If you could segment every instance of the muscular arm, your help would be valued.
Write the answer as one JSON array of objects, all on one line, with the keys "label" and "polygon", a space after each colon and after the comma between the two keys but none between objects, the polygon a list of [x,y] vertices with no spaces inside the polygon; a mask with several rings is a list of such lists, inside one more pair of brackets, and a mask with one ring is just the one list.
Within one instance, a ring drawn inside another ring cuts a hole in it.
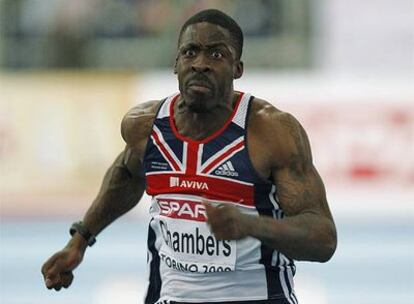
[{"label": "muscular arm", "polygon": [[328,205],[323,183],[317,171],[313,165],[309,143],[305,132],[298,122],[288,113],[278,114],[277,126],[282,129],[282,138],[285,149],[280,155],[280,162],[273,164],[272,173],[273,181],[277,188],[277,200],[286,215],[283,219],[276,221],[272,218],[262,217],[252,227],[251,235],[267,243],[272,247],[282,252],[289,257],[298,260],[305,260],[325,262],[330,259],[336,249],[336,229]]},{"label": "muscular arm", "polygon": [[159,102],[153,101],[138,106],[130,110],[123,119],[121,127],[121,133],[127,145],[122,153],[116,159],[106,173],[100,190],[96,198],[85,215],[83,221],[85,225],[92,233],[96,235],[108,225],[135,206],[141,198],[145,189],[145,178],[142,164],[142,160],[148,136],[151,129],[156,110]]},{"label": "muscular arm", "polygon": [[[107,171],[104,177],[100,191],[85,215],[83,220],[84,224],[91,233],[95,235],[99,234],[103,229],[136,205],[142,196],[145,188],[145,179],[142,161],[146,143],[159,102],[152,101],[134,108],[128,112],[123,121],[121,131],[127,147],[119,155]],[[82,261],[87,245],[86,241],[80,234],[75,233],[66,246],[48,259],[42,267],[42,273],[44,277],[47,288],[53,288],[58,291],[63,287],[69,287],[73,279],[73,271]]]},{"label": "muscular arm", "polygon": [[217,239],[239,239],[248,236],[256,238],[293,259],[324,262],[330,259],[336,248],[336,229],[327,202],[323,183],[317,171],[313,165],[309,143],[305,132],[300,125],[291,115],[277,111],[273,108],[269,113],[265,113],[265,119],[254,120],[258,136],[255,136],[264,142],[256,141],[255,162],[263,176],[270,175],[277,189],[277,201],[280,207],[284,211],[285,217],[279,220],[266,216],[253,216],[240,213],[235,207],[227,205],[219,208],[206,204],[208,222],[212,231]]},{"label": "muscular arm", "polygon": [[127,146],[124,151],[120,153],[114,162],[107,171],[104,177],[100,191],[85,215],[83,221],[86,226],[95,236],[108,225],[135,206],[142,196],[145,188],[145,184],[141,161],[138,156],[131,147]]},{"label": "muscular arm", "polygon": [[152,128],[154,117],[159,105],[159,101],[151,101],[139,105],[129,111],[125,116],[122,122],[121,129],[122,136],[126,143],[125,148],[107,171],[104,177],[100,191],[85,215],[83,221],[92,234],[96,235],[112,222],[135,206],[141,198],[145,189],[145,178],[142,163],[145,148],[147,139]]},{"label": "muscular arm", "polygon": [[[136,205],[142,196],[144,191],[144,178],[142,173],[142,166],[137,154],[133,152],[131,147],[126,146],[125,150],[120,153],[113,163],[108,169],[104,176],[102,184],[97,196],[87,211],[83,219],[84,224],[92,234],[97,235],[107,226]],[[76,233],[70,243],[78,246],[85,250],[87,245],[84,239]]]}]

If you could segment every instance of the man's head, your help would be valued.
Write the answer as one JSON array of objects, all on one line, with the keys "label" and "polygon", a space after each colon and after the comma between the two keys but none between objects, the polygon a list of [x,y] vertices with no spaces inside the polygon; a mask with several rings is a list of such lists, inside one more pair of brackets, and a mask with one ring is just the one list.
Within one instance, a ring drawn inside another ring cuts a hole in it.
[{"label": "man's head", "polygon": [[181,29],[178,44],[178,51],[174,71],[178,76],[179,85],[180,91],[186,103],[190,109],[196,112],[205,112],[215,107],[219,103],[226,102],[232,97],[233,87],[233,80],[241,77],[243,73],[243,64],[240,60],[243,43],[243,35],[240,28],[232,18],[217,10],[207,10],[198,13],[186,21]]},{"label": "man's head", "polygon": [[240,59],[242,54],[244,38],[243,33],[240,27],[235,20],[226,14],[218,10],[214,9],[208,9],[199,12],[191,17],[185,22],[181,28],[179,36],[178,44],[180,44],[181,37],[186,28],[190,25],[205,22],[212,24],[218,25],[225,29],[229,31],[232,42],[237,54],[237,59],[241,60]]}]

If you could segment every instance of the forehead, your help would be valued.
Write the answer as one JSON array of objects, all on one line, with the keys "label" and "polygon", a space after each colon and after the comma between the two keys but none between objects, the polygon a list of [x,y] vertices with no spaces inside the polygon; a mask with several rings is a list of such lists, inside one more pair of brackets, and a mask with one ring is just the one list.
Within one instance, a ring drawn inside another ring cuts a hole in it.
[{"label": "forehead", "polygon": [[218,25],[213,24],[205,22],[200,23],[192,24],[188,26],[182,34],[180,38],[179,45],[194,44],[206,45],[218,43],[224,43],[222,44],[232,45],[231,40],[230,32],[226,29]]}]

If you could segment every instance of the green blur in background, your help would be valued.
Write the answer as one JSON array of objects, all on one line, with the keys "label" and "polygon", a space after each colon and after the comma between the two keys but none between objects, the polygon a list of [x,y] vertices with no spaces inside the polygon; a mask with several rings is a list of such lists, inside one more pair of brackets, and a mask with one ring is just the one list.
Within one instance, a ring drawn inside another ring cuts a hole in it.
[{"label": "green blur in background", "polygon": [[313,28],[311,7],[310,2],[305,0],[219,1],[155,1],[143,0],[139,1],[111,0],[68,1],[62,0],[47,1],[31,0],[5,0],[1,2],[0,26],[2,35],[2,48],[1,66],[10,69],[37,69],[64,68],[134,70],[171,67],[173,63],[177,38],[180,27],[185,20],[204,7],[215,7],[233,16],[243,28],[246,40],[246,46],[244,58],[248,67],[287,68],[298,67],[303,68],[311,65],[310,50],[310,37]]}]

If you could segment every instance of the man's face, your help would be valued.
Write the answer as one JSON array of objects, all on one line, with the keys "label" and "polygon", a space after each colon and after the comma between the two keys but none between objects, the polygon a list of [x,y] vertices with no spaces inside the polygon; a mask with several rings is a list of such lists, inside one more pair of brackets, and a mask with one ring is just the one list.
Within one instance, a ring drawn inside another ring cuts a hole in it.
[{"label": "man's face", "polygon": [[186,103],[192,111],[199,113],[208,111],[216,106],[224,98],[228,98],[233,86],[233,79],[241,77],[243,70],[242,63],[237,58],[236,51],[230,35],[229,31],[217,25],[203,22],[188,26],[182,34],[179,42],[177,59],[175,68],[175,72],[178,77],[180,91]]}]

